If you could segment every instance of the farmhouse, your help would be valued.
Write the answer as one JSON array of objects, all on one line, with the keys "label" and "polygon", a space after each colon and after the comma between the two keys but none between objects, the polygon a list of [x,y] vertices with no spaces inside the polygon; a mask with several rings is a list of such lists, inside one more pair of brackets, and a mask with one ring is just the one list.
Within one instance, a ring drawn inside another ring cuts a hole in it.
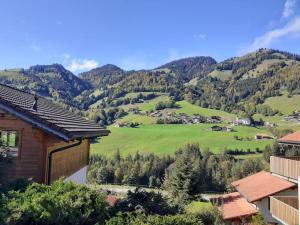
[{"label": "farmhouse", "polygon": [[235,124],[238,125],[243,125],[250,126],[251,124],[251,120],[248,118],[236,118]]},{"label": "farmhouse", "polygon": [[224,129],[222,127],[215,125],[211,127],[210,130],[213,131],[221,131]]},{"label": "farmhouse", "polygon": [[[249,176],[245,178],[232,182],[232,185],[235,189],[244,199],[243,201],[236,198],[229,199],[220,210],[223,212],[224,218],[229,224],[235,222],[244,220],[247,216],[245,213],[245,209],[250,210],[249,205],[254,209],[249,211],[255,214],[255,210],[263,215],[265,222],[269,224],[283,224],[294,225],[299,224],[300,213],[299,210],[299,200],[300,162],[300,158],[296,156],[294,157],[270,156],[270,172],[263,171]],[[285,136],[277,141],[281,147],[283,151],[288,148],[300,148],[300,131],[293,133]],[[241,207],[241,204],[237,204],[237,201],[242,201],[243,207]],[[227,215],[234,215],[230,217],[224,217]],[[231,195],[235,195],[235,193],[231,193]],[[248,204],[244,204],[246,200]]]},{"label": "farmhouse", "polygon": [[271,139],[273,139],[273,137],[267,134],[261,133],[263,134],[256,134],[255,137],[256,140]]},{"label": "farmhouse", "polygon": [[109,131],[85,119],[80,117],[44,98],[4,85],[0,84],[0,140],[7,148],[8,154],[12,159],[0,169],[0,175],[8,181],[20,178],[31,178],[36,182],[49,184],[60,177],[64,177],[68,180],[73,180],[79,183],[85,183],[90,147],[90,139],[96,137],[108,135]]}]

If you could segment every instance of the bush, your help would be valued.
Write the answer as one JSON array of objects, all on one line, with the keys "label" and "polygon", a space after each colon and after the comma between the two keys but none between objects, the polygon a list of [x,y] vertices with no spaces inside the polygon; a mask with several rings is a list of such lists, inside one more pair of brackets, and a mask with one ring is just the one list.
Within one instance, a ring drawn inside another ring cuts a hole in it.
[{"label": "bush", "polygon": [[174,214],[178,212],[176,207],[171,207],[163,197],[160,193],[141,191],[140,189],[136,188],[134,192],[128,191],[126,199],[122,201],[116,206],[115,211],[122,212],[128,212],[141,211],[147,215],[157,214],[160,215]]},{"label": "bush", "polygon": [[210,207],[206,208],[205,210],[205,208],[201,210],[202,211],[196,214],[196,215],[199,220],[203,222],[203,224],[208,225],[225,225],[223,221],[223,219],[221,213],[214,207]]},{"label": "bush", "polygon": [[141,214],[118,214],[117,216],[112,218],[106,222],[106,225],[202,225],[203,223],[196,216],[192,215],[184,215],[164,216],[154,215],[146,217],[145,215]]},{"label": "bush", "polygon": [[87,187],[82,185],[77,185],[71,182],[66,183],[61,180],[56,182],[55,182],[50,186],[35,183],[30,185],[24,192],[16,191],[9,191],[6,195],[1,197],[0,202],[2,224],[35,225],[58,225],[62,224],[67,225],[88,225],[97,223],[103,224],[108,215],[107,209],[107,205],[102,195],[96,191],[91,190]]}]

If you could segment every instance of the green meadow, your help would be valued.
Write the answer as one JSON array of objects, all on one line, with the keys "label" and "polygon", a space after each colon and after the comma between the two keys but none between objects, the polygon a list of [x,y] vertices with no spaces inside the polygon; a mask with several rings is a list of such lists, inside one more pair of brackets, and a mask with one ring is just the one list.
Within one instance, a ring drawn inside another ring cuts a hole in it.
[{"label": "green meadow", "polygon": [[[265,132],[263,133],[268,133],[268,131],[264,129],[260,129],[252,127],[242,127],[244,126],[235,127],[236,132],[209,131],[211,124],[171,125],[166,125],[149,124],[145,125],[141,125],[137,128],[132,128],[124,127],[120,128],[116,127],[109,127],[112,133],[108,136],[103,138],[97,143],[91,145],[92,154],[102,154],[110,156],[118,149],[124,157],[129,154],[133,154],[138,151],[141,153],[154,153],[160,155],[173,153],[180,147],[190,143],[199,143],[201,149],[208,148],[215,153],[222,153],[226,148],[235,149],[242,149],[246,151],[248,149],[254,150],[257,148],[263,149],[267,145],[273,142],[270,140],[254,140],[255,134]],[[234,135],[244,138],[244,140],[235,140]],[[249,137],[249,141],[245,139]]]}]

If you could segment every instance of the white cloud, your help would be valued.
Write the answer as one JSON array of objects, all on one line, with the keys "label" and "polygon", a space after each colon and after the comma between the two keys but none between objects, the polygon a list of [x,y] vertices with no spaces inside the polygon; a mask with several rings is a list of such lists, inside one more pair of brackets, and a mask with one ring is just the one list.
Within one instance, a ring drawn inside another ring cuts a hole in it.
[{"label": "white cloud", "polygon": [[267,32],[261,36],[256,38],[251,44],[245,47],[241,50],[241,53],[245,53],[257,50],[257,49],[266,47],[270,47],[274,41],[278,40],[285,37],[298,37],[300,34],[300,17],[298,17],[293,20],[285,25],[284,27],[271,30]]},{"label": "white cloud", "polygon": [[282,16],[283,18],[287,18],[294,14],[294,10],[296,6],[296,0],[286,0],[285,2],[283,11]]},{"label": "white cloud", "polygon": [[[99,63],[95,60],[89,59],[72,59],[67,67],[67,69],[73,72],[77,72],[86,70],[90,70],[93,69],[97,67]],[[67,56],[68,58],[68,55],[70,60],[70,56],[68,54]]]},{"label": "white cloud", "polygon": [[200,34],[195,34],[194,33],[193,38],[198,40],[200,39],[202,40],[206,39],[207,35],[202,33]]}]

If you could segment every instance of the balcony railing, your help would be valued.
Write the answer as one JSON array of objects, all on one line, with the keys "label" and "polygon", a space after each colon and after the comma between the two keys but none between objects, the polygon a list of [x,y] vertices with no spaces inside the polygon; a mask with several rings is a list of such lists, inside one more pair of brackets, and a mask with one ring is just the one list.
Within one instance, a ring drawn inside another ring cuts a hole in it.
[{"label": "balcony railing", "polygon": [[275,174],[280,175],[293,180],[298,181],[298,177],[300,176],[300,157],[279,157],[271,156],[270,159],[270,172]]},{"label": "balcony railing", "polygon": [[280,221],[290,225],[298,225],[299,223],[299,204],[298,197],[290,196],[271,196],[270,199],[270,210],[273,217]]}]

